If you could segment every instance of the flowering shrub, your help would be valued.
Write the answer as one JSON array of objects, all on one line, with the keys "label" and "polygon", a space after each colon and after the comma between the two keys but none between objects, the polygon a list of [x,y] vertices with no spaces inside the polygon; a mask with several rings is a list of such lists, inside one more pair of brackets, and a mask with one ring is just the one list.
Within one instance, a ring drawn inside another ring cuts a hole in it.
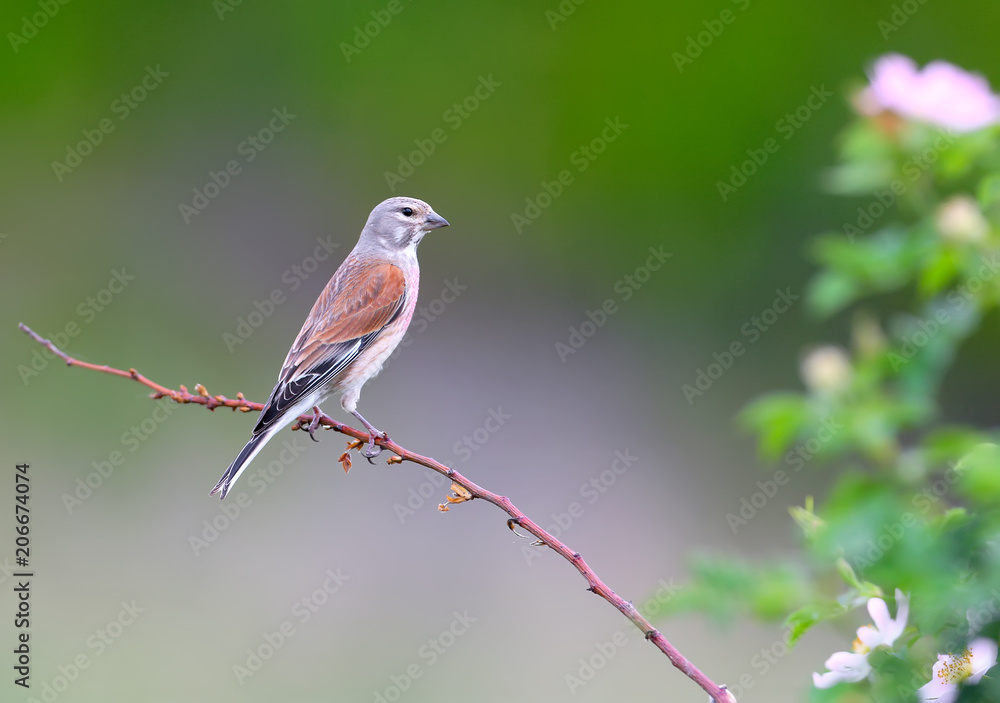
[{"label": "flowering shrub", "polygon": [[[721,560],[704,560],[694,566],[693,584],[672,600],[672,609],[704,610],[718,615],[744,612],[764,618],[784,617],[792,644],[823,621],[842,627],[857,621],[866,604],[873,623],[857,630],[857,641],[826,660],[826,672],[813,674],[810,697],[823,701],[1000,701],[1000,669],[995,669],[1000,621],[1000,448],[996,429],[960,425],[941,416],[936,396],[960,348],[1000,302],[1000,102],[985,79],[940,61],[921,68],[904,56],[890,55],[874,63],[869,85],[852,98],[859,115],[842,136],[839,162],[826,181],[832,192],[862,199],[846,225],[815,240],[811,250],[819,269],[809,289],[808,306],[820,316],[851,315],[851,339],[808,352],[800,368],[804,391],[763,396],[745,408],[740,422],[758,437],[762,458],[773,461],[835,421],[838,430],[817,446],[813,469],[837,472],[829,496],[790,509],[802,532],[806,566],[781,563],[754,568]],[[886,594],[894,594],[895,617],[890,617]]]}]

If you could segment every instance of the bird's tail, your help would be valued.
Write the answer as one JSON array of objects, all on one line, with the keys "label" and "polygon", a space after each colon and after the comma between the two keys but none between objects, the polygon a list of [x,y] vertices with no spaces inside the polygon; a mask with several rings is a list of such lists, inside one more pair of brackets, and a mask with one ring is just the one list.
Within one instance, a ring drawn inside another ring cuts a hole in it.
[{"label": "bird's tail", "polygon": [[272,436],[276,427],[270,430],[253,436],[244,447],[226,471],[210,494],[221,493],[220,499],[224,499],[241,474],[252,460]]}]

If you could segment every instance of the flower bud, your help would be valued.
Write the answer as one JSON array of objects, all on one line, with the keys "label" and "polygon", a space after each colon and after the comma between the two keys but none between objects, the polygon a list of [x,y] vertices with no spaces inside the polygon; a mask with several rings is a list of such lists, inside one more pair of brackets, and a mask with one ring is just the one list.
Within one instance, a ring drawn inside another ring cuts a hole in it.
[{"label": "flower bud", "polygon": [[964,195],[960,195],[952,198],[939,207],[935,219],[937,228],[941,236],[947,240],[966,243],[983,241],[990,227],[974,198]]},{"label": "flower bud", "polygon": [[852,368],[850,360],[846,352],[839,347],[828,345],[815,348],[808,353],[802,361],[800,371],[803,380],[807,388],[814,392],[827,392],[836,391],[846,387],[852,377]]}]

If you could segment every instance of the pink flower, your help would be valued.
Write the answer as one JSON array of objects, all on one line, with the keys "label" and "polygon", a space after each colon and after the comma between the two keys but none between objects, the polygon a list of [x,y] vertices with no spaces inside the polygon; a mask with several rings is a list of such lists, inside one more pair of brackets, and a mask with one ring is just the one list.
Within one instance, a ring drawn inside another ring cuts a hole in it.
[{"label": "pink flower", "polygon": [[980,75],[969,73],[958,67],[943,61],[934,61],[920,70],[912,59],[899,54],[890,54],[877,59],[871,72],[870,86],[861,94],[859,102],[868,111],[888,110],[906,118],[924,122],[962,132],[969,132],[1000,122],[1000,97],[992,93],[988,81]]}]

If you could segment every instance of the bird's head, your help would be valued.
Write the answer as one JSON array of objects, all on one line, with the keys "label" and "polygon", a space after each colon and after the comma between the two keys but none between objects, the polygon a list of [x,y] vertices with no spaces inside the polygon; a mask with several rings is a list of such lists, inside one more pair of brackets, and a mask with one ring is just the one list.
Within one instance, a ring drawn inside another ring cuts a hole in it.
[{"label": "bird's head", "polygon": [[411,197],[393,197],[382,202],[372,210],[361,237],[369,236],[377,244],[390,250],[404,250],[416,247],[426,233],[432,230],[450,225],[447,221],[433,210],[426,202]]}]

